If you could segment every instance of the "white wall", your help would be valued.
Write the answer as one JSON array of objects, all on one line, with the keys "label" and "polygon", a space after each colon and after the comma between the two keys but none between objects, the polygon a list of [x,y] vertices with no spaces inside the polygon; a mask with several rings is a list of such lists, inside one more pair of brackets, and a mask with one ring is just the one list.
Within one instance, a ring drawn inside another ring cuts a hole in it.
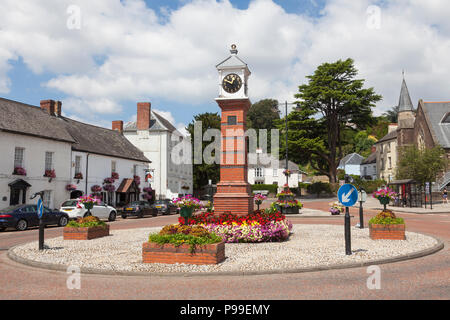
[{"label": "white wall", "polygon": [[[274,169],[270,167],[262,167],[263,173],[263,178],[254,176],[256,172],[254,167],[250,167],[248,170],[248,181],[250,184],[254,184],[258,181],[263,181],[262,184],[274,184],[274,182],[277,182],[278,186],[283,187],[286,183],[286,177],[282,172],[286,169],[281,168],[277,168],[275,176],[274,173]],[[288,184],[290,188],[294,188],[298,187],[298,183],[302,181],[302,176],[299,172],[295,172],[290,175],[288,180]]]},{"label": "white wall", "polygon": [[[85,194],[91,194],[91,187],[95,185],[103,186],[104,179],[111,177],[112,169],[112,161],[116,161],[116,171],[119,175],[119,179],[114,182],[114,186],[118,189],[123,179],[133,179],[134,175],[133,171],[134,165],[138,165],[136,172],[140,179],[141,184],[139,186],[141,189],[150,185],[145,182],[145,174],[144,169],[148,169],[148,163],[135,160],[131,160],[113,157],[74,151],[72,154],[71,173],[71,183],[76,185],[78,190],[82,191]],[[74,177],[75,173],[75,160],[76,156],[81,156],[81,172],[83,175],[83,179],[78,182]],[[88,165],[88,174],[86,177],[86,165]],[[111,204],[115,205],[115,198]]]},{"label": "white wall", "polygon": [[[193,193],[193,168],[192,164],[177,164],[173,163],[171,154],[172,148],[177,145],[177,141],[171,142],[171,137],[169,131],[157,131],[139,130],[136,132],[124,132],[125,137],[134,145],[143,152],[146,157],[153,162],[147,167],[154,170],[153,180],[151,184],[156,193],[157,197],[162,197],[171,199],[181,193]],[[183,140],[184,147],[191,150],[191,146],[189,140]],[[189,190],[184,190],[180,188],[185,184],[189,186]]]},{"label": "white wall", "polygon": [[[29,198],[33,193],[46,190],[51,192],[50,208],[55,208],[59,207],[60,203],[68,197],[69,193],[65,188],[70,181],[71,143],[62,142],[19,134],[0,132],[0,208],[8,207],[10,203],[10,188],[8,184],[18,179],[22,179],[32,186],[27,189],[26,199],[26,203],[35,204],[38,199],[30,200]],[[24,162],[23,166],[27,172],[26,176],[13,175],[15,148],[20,147],[25,148],[24,155]],[[49,178],[43,177],[45,170],[45,152],[53,152],[53,166],[56,176],[50,183]]]}]

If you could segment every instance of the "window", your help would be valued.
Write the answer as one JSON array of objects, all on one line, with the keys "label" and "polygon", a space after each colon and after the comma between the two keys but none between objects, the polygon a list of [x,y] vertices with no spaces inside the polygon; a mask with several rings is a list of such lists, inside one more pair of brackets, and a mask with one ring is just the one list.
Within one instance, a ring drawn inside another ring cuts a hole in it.
[{"label": "window", "polygon": [[258,167],[256,168],[255,169],[255,177],[263,177],[263,168]]},{"label": "window", "polygon": [[45,170],[53,170],[53,152],[46,152],[45,155]]},{"label": "window", "polygon": [[236,125],[237,123],[237,116],[228,116],[228,119],[227,124],[230,125]]},{"label": "window", "polygon": [[278,175],[278,170],[279,169],[275,168],[273,170],[273,177],[277,177]]},{"label": "window", "polygon": [[392,164],[391,157],[388,157],[389,170],[390,169],[392,168]]},{"label": "window", "polygon": [[137,169],[138,165],[134,165],[133,168],[133,175],[136,176],[137,176]]},{"label": "window", "polygon": [[116,171],[116,161],[111,161],[111,173],[117,172]]},{"label": "window", "polygon": [[384,159],[381,159],[381,169],[384,170]]},{"label": "window", "polygon": [[16,147],[15,150],[14,162],[14,166],[15,168],[20,167],[24,168],[23,167],[24,151],[25,149],[20,147]]},{"label": "window", "polygon": [[45,191],[44,191],[42,199],[43,201],[43,205],[46,207],[50,207],[51,203],[51,191],[47,190]]},{"label": "window", "polygon": [[75,156],[75,174],[77,174],[81,173],[81,156]]}]

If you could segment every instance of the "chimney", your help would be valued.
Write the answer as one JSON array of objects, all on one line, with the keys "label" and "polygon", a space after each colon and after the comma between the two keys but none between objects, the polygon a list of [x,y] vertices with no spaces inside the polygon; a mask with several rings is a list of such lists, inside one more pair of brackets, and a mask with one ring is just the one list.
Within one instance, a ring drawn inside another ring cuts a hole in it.
[{"label": "chimney", "polygon": [[117,121],[112,121],[112,130],[117,131],[121,134],[123,133],[123,121],[119,121],[121,120]]},{"label": "chimney", "polygon": [[389,123],[388,129],[388,133],[390,133],[397,130],[398,126],[398,124],[396,123],[391,123],[390,125]]},{"label": "chimney", "polygon": [[142,103],[137,103],[137,129],[140,130],[146,130],[150,128],[151,110],[151,103],[149,102],[140,102]]},{"label": "chimney", "polygon": [[40,100],[40,105],[41,109],[45,109],[49,115],[54,116],[55,116],[55,101],[53,100],[42,100],[41,102]]},{"label": "chimney", "polygon": [[62,106],[62,102],[61,101],[57,101],[55,105],[55,114],[57,117],[61,117]]}]

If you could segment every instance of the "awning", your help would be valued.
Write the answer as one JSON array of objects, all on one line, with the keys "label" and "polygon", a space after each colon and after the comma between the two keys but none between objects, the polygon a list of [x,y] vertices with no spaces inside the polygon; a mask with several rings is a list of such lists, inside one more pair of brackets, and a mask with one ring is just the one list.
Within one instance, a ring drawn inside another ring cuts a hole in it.
[{"label": "awning", "polygon": [[135,193],[139,192],[139,189],[134,180],[135,179],[123,179],[123,180],[116,192],[121,193]]},{"label": "awning", "polygon": [[31,185],[27,182],[21,179],[18,179],[8,184],[11,188],[18,189],[25,189],[31,187]]},{"label": "awning", "polygon": [[401,180],[393,181],[387,184],[390,185],[395,185],[412,184],[417,184],[417,182],[415,180],[411,179],[404,179],[406,180]]}]

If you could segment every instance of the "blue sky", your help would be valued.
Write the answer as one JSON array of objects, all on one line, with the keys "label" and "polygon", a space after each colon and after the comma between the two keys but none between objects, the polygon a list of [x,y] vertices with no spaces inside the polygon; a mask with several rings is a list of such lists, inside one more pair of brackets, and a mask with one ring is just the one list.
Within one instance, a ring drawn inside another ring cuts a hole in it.
[{"label": "blue sky", "polygon": [[[148,101],[179,128],[184,128],[197,113],[221,111],[213,99],[217,96],[217,72],[214,66],[227,57],[231,43],[237,43],[240,57],[248,63],[252,72],[249,82],[250,97],[253,102],[266,98],[275,98],[281,101],[292,100],[298,86],[320,64],[350,57],[354,59],[360,76],[384,98],[377,107],[374,114],[380,114],[398,103],[403,68],[414,105],[419,100],[449,100],[447,73],[449,67],[450,39],[449,7],[445,1],[422,2],[414,0],[382,1],[362,0],[358,1],[338,0],[191,0],[96,0],[95,5],[87,0],[24,0],[20,2],[5,0],[0,5],[0,27],[4,37],[0,39],[0,96],[34,105],[45,99],[62,100],[65,116],[109,128],[112,120],[131,121],[135,115],[137,102]],[[79,30],[68,30],[65,26],[70,15],[65,11],[72,3],[80,8],[81,26]]]}]

